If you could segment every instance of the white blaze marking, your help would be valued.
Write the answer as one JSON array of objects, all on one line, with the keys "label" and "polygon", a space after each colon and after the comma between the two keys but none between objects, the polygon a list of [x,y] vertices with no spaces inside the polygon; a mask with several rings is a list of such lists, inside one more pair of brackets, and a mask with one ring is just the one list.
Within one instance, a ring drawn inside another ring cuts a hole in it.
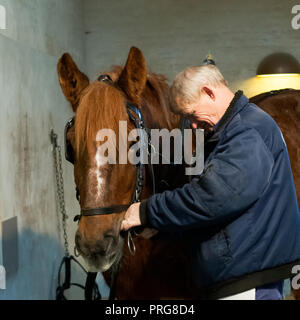
[{"label": "white blaze marking", "polygon": [[103,165],[107,163],[107,159],[99,154],[99,152],[97,152],[95,157],[96,163],[97,168],[96,168],[95,172],[97,180],[97,197],[100,199],[103,188],[104,183],[104,179],[101,174],[101,168]]}]

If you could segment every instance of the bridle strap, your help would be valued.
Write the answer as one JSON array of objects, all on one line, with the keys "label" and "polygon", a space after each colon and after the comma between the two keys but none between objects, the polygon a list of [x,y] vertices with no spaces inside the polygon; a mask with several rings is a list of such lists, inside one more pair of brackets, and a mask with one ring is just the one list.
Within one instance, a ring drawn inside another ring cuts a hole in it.
[{"label": "bridle strap", "polygon": [[122,205],[107,207],[100,208],[86,209],[81,210],[81,215],[84,216],[104,215],[105,215],[117,213],[120,213],[127,210],[130,206],[130,204],[125,204],[127,205]]},{"label": "bridle strap", "polygon": [[87,216],[106,215],[115,214],[120,213],[125,211],[129,208],[131,204],[127,204],[123,205],[119,205],[108,207],[97,208],[87,209],[82,209],[80,215],[76,215],[74,218],[74,222],[78,221],[80,220],[82,216]]},{"label": "bridle strap", "polygon": [[[85,285],[85,299],[86,301],[90,301],[93,300],[93,295],[96,279],[98,273],[96,272],[88,272]],[[101,297],[100,298],[101,300]]]}]

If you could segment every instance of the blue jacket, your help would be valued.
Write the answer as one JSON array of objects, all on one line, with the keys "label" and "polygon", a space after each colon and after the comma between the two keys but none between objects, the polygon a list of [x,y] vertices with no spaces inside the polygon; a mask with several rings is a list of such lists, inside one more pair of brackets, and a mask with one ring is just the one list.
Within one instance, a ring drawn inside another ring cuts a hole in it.
[{"label": "blue jacket", "polygon": [[214,132],[205,145],[205,163],[203,172],[189,183],[178,189],[157,194],[142,202],[140,213],[142,222],[160,231],[180,233],[189,253],[193,279],[199,288],[221,288],[224,283],[232,287],[235,280],[241,280],[245,284],[236,290],[237,292],[282,279],[288,278],[291,271],[291,264],[300,259],[300,217],[287,148],[281,132],[275,121],[257,106],[249,101],[242,91],[238,91],[224,115],[214,128]]}]

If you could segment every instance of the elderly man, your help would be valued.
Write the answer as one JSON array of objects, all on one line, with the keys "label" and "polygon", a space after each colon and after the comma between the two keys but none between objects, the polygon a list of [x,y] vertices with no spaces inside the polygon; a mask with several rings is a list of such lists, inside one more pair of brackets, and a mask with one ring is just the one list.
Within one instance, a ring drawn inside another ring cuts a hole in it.
[{"label": "elderly man", "polygon": [[232,92],[217,67],[212,65],[188,68],[177,75],[171,89],[171,106],[173,111],[187,117],[195,129],[202,120],[213,126],[213,133],[205,144],[205,164],[203,172],[189,183],[178,189],[163,192],[130,207],[127,211],[121,227],[124,230],[141,225],[163,232],[180,232],[187,245],[192,273],[199,290],[205,293],[205,297],[215,299],[227,297],[234,299],[282,299],[283,279],[290,278],[292,267],[296,264],[300,264],[300,217],[287,148],[280,129],[272,118],[254,104],[250,103],[242,91]]}]

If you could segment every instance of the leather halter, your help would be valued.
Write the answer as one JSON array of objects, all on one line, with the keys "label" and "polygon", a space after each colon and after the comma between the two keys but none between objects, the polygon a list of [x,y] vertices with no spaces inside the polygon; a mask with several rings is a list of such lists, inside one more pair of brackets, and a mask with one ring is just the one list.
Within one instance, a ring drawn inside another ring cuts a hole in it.
[{"label": "leather halter", "polygon": [[[107,215],[112,214],[121,213],[127,210],[130,206],[132,204],[140,201],[140,197],[142,192],[142,188],[144,183],[144,177],[143,162],[141,161],[137,164],[136,182],[135,189],[130,204],[126,204],[116,205],[108,207],[103,207],[82,209],[80,215],[75,216],[74,221],[79,221],[82,216],[86,216]],[[135,125],[136,129],[146,129],[144,119],[140,109],[136,106],[126,101],[126,108],[129,118]],[[66,160],[74,164],[75,160],[74,155],[74,151],[70,143],[67,138],[67,133],[70,128],[74,126],[74,117],[68,121],[65,128],[65,156]],[[98,81],[106,82],[111,85],[113,85],[111,77],[108,75],[101,75],[98,79]],[[143,153],[146,148],[141,144],[140,151]],[[78,188],[76,191],[77,195],[77,199],[79,199],[79,193]],[[141,153],[141,159],[143,159],[146,155]],[[140,143],[143,144],[144,140],[140,138]],[[155,183],[153,180],[153,187]]]}]

